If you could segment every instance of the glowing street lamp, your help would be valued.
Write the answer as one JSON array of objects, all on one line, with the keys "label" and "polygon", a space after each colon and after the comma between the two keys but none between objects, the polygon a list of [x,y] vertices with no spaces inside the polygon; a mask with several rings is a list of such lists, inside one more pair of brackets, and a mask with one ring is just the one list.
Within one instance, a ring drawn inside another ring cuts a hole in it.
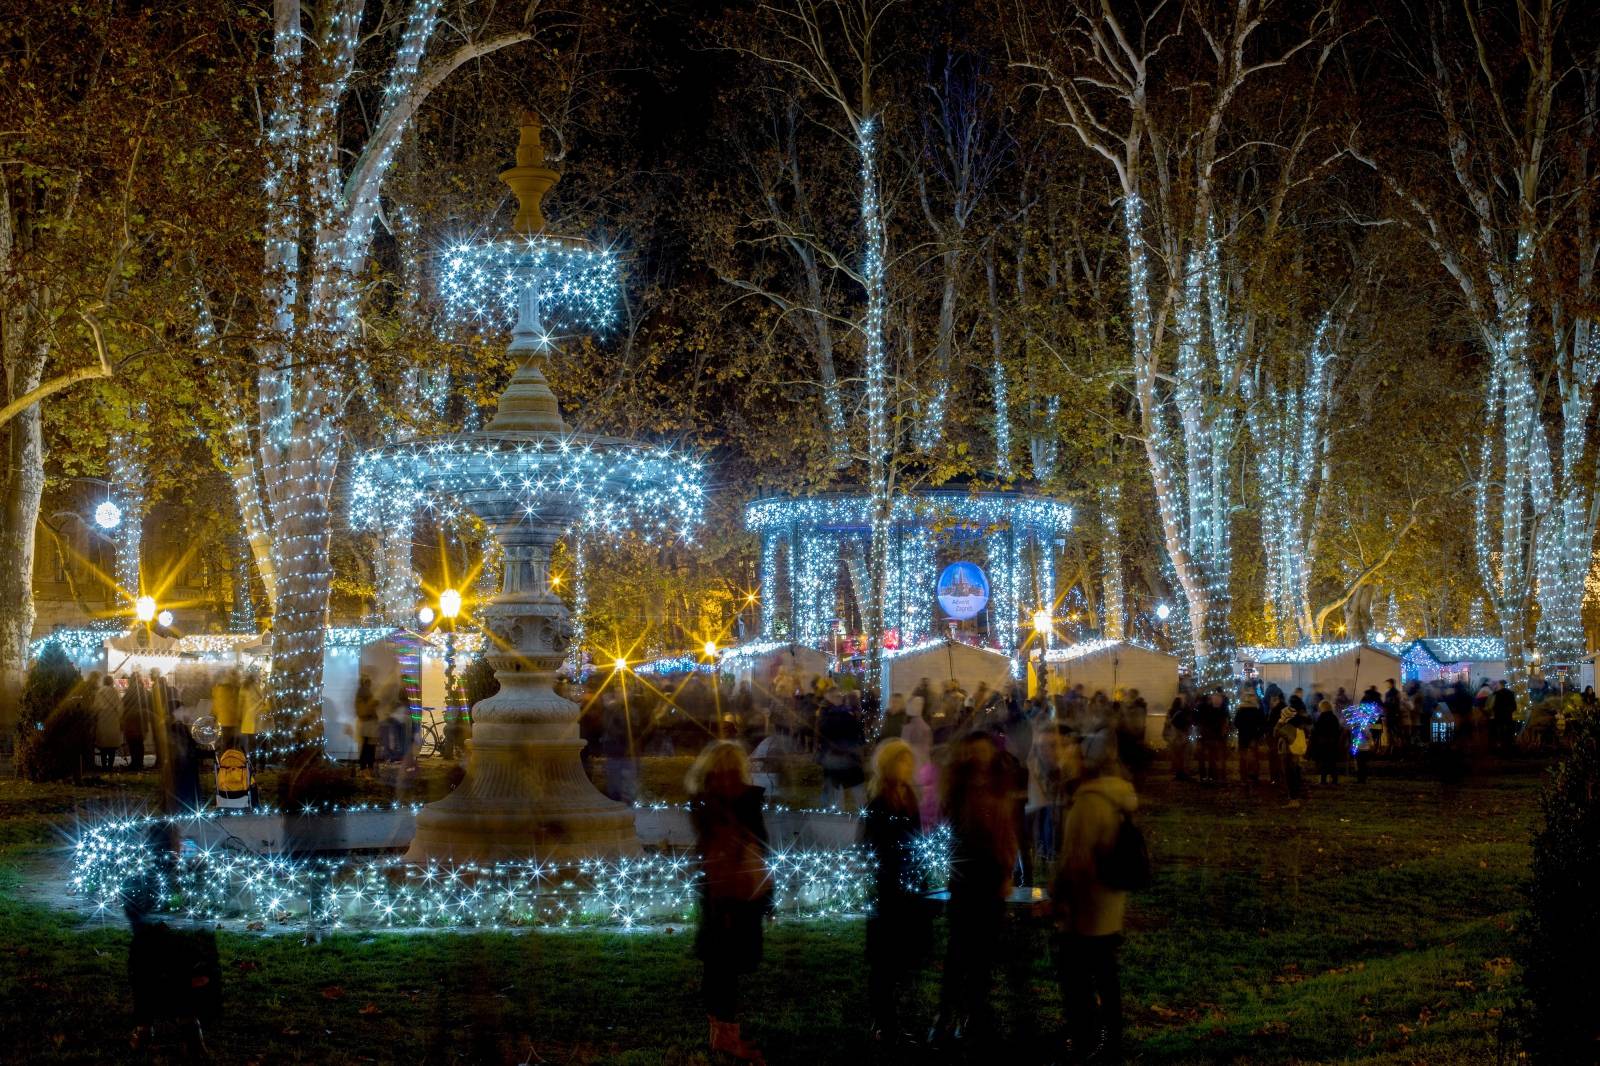
[{"label": "glowing street lamp", "polygon": [[625,658],[619,657],[614,660],[613,667],[613,671],[619,673],[625,670],[628,664]]},{"label": "glowing street lamp", "polygon": [[148,625],[157,617],[157,605],[153,596],[143,595],[137,598],[135,602],[135,615],[137,620]]},{"label": "glowing street lamp", "polygon": [[1034,631],[1043,639],[1048,640],[1053,634],[1053,619],[1049,610],[1041,607],[1033,613],[1032,620]]},{"label": "glowing street lamp", "polygon": [[714,640],[708,640],[703,645],[704,655],[709,659],[715,659],[718,649]]},{"label": "glowing street lamp", "polygon": [[459,702],[456,698],[455,671],[455,620],[459,615],[462,604],[461,592],[452,588],[447,588],[439,594],[438,614],[447,622],[445,660],[445,700],[447,717],[452,706]]}]

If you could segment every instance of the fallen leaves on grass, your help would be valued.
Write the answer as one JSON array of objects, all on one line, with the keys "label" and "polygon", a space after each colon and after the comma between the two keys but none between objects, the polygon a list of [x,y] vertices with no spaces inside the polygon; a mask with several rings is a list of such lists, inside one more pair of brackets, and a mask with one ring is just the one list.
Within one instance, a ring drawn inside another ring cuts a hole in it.
[{"label": "fallen leaves on grass", "polygon": [[342,999],[345,994],[344,989],[340,986],[334,985],[322,988],[320,993],[323,998],[329,1000],[335,1000]]},{"label": "fallen leaves on grass", "polygon": [[382,1009],[374,1003],[370,1002],[363,1005],[359,1010],[360,1015],[377,1015],[382,1013]]}]

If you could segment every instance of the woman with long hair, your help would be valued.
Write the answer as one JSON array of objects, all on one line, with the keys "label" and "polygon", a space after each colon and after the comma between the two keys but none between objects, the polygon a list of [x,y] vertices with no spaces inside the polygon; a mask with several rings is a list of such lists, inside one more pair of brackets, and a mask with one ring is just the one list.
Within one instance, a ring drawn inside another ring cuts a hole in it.
[{"label": "woman with long hair", "polygon": [[695,950],[703,965],[702,991],[708,1015],[711,1052],[723,1051],[739,1061],[765,1063],[761,1052],[741,1035],[738,1014],[738,977],[754,971],[762,956],[763,920],[771,908],[773,885],[767,865],[768,841],[762,810],[764,791],[750,783],[748,760],[741,745],[723,739],[709,744],[689,772],[690,814],[701,868],[699,910]]},{"label": "woman with long hair", "polygon": [[941,995],[940,1018],[933,1033],[935,1041],[962,1040],[972,1033],[974,1025],[991,1030],[994,1022],[988,1015],[988,999],[997,948],[1003,932],[1005,900],[1011,890],[1018,851],[1010,778],[1001,765],[999,749],[990,735],[979,733],[963,737],[952,746],[944,777],[943,808],[952,832],[948,909],[949,943]]},{"label": "woman with long hair", "polygon": [[915,841],[921,830],[921,818],[914,778],[917,766],[915,751],[905,740],[896,738],[881,743],[875,752],[865,814],[861,828],[862,839],[876,859],[875,901],[866,926],[866,952],[869,969],[869,1000],[874,1022],[873,1038],[888,1044],[903,1039],[899,1019],[899,1001],[925,938],[921,878],[914,858]]}]

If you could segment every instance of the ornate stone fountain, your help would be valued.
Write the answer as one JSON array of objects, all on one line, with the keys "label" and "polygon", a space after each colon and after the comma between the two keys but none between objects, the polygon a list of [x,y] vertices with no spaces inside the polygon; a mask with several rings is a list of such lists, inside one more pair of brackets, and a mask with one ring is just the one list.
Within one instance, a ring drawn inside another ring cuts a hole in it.
[{"label": "ornate stone fountain", "polygon": [[352,483],[352,520],[359,526],[399,507],[446,513],[465,507],[487,524],[504,553],[501,592],[477,613],[501,691],[477,705],[465,779],[452,794],[420,811],[407,859],[419,862],[564,861],[638,853],[632,809],[603,797],[587,778],[579,762],[578,707],[553,688],[574,633],[568,610],[551,585],[551,556],[557,541],[575,529],[608,532],[630,524],[647,532],[683,531],[697,519],[702,496],[697,461],[663,450],[570,430],[543,371],[553,346],[545,321],[552,315],[590,324],[607,316],[616,296],[615,260],[583,242],[548,235],[540,202],[560,176],[545,164],[539,123],[530,115],[522,120],[516,166],[500,174],[519,199],[510,238],[454,249],[446,255],[446,295],[462,310],[479,318],[514,306],[515,326],[507,350],[520,362],[484,430],[394,444],[361,456]]}]

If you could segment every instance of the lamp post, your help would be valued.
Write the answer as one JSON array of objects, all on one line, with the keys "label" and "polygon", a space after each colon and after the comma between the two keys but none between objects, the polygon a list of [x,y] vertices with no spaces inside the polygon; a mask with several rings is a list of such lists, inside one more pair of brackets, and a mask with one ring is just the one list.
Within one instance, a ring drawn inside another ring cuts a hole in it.
[{"label": "lamp post", "polygon": [[453,707],[455,692],[455,621],[460,612],[462,601],[461,593],[451,587],[440,592],[438,614],[446,623],[445,680],[445,716],[449,720]]}]

